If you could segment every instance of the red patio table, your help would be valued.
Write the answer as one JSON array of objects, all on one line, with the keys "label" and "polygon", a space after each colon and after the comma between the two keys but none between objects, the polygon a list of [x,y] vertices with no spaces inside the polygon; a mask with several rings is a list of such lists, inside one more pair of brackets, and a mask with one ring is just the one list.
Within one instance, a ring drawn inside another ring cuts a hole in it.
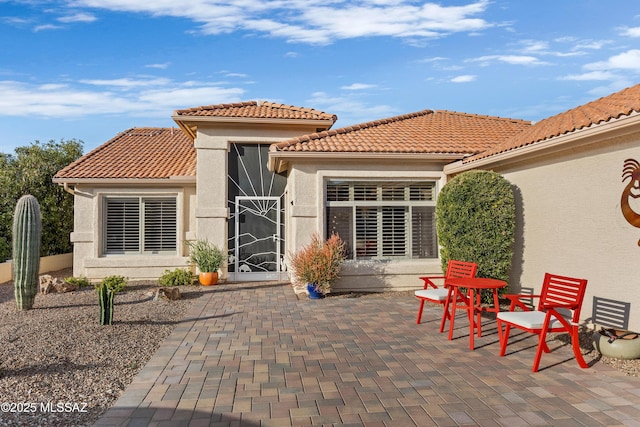
[{"label": "red patio table", "polygon": [[[488,278],[451,278],[447,280],[444,285],[449,288],[449,294],[445,304],[441,326],[443,326],[448,317],[450,324],[448,339],[452,339],[456,309],[462,309],[467,310],[470,324],[470,350],[474,350],[474,330],[477,330],[478,337],[481,337],[481,314],[483,310],[496,313],[500,310],[499,305],[498,290],[507,286],[506,282],[501,280]],[[482,307],[481,302],[481,290],[489,289],[493,291],[494,302],[493,307]],[[462,287],[467,289],[466,296],[461,290]],[[449,307],[451,304],[451,312],[449,315]]]}]

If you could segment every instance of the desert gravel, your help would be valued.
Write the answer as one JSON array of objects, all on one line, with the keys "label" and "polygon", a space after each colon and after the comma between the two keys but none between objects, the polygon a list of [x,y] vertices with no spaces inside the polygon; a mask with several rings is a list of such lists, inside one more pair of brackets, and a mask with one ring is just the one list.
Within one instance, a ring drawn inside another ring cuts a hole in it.
[{"label": "desert gravel", "polygon": [[[92,286],[68,293],[37,295],[33,310],[19,311],[15,303],[12,283],[0,284],[0,425],[17,426],[80,426],[91,425],[113,404],[174,328],[183,318],[189,305],[202,294],[199,286],[180,287],[183,299],[175,301],[154,298],[157,281],[130,282],[124,292],[116,294],[114,304],[114,320],[111,326],[100,326],[99,321],[99,306],[96,292]],[[57,277],[69,277],[71,272],[58,272]]]},{"label": "desert gravel", "polygon": [[[85,426],[93,424],[118,398],[172,330],[183,318],[189,306],[203,294],[199,286],[180,287],[183,299],[176,301],[154,300],[154,290],[158,288],[157,281],[129,282],[125,292],[115,296],[114,323],[110,326],[98,325],[99,312],[97,296],[92,286],[70,293],[37,295],[33,310],[17,311],[11,282],[0,285],[0,425],[15,426]],[[606,363],[632,376],[640,376],[640,359],[624,361],[602,357],[599,363]],[[411,291],[363,294],[334,294],[330,298],[405,298],[414,296]],[[588,360],[599,358],[591,344],[590,332],[584,332],[580,340]],[[71,276],[71,271],[61,271],[51,275],[66,277]],[[560,335],[557,339],[567,339]]]}]

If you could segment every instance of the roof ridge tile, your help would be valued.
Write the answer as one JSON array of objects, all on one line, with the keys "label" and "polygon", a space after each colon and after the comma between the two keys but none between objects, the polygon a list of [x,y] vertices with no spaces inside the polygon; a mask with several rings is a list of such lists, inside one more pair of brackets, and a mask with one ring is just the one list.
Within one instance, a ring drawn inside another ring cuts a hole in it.
[{"label": "roof ridge tile", "polygon": [[[259,106],[268,106],[274,108],[278,108],[285,109],[293,111],[298,111],[308,113],[329,115],[328,113],[312,108],[296,106],[287,104],[270,102],[271,101],[263,101],[258,103]],[[332,116],[336,117],[335,115]]]},{"label": "roof ridge tile", "polygon": [[174,111],[174,120],[183,120],[182,118],[194,117],[229,118],[262,119],[312,120],[332,121],[331,125],[337,120],[337,116],[315,109],[275,103],[267,101],[247,101],[234,103],[210,105],[178,110]]},{"label": "roof ridge tile", "polygon": [[258,101],[244,101],[240,102],[215,104],[207,105],[175,110],[174,115],[181,115],[189,112],[202,111],[206,111],[218,109],[223,109],[243,107],[250,106],[258,106]]},{"label": "roof ridge tile", "polygon": [[479,114],[462,112],[447,110],[435,110],[435,114],[442,113],[446,113],[459,116],[467,117],[488,119],[501,121],[505,121],[515,123],[531,124],[531,121],[522,119],[504,117]]}]

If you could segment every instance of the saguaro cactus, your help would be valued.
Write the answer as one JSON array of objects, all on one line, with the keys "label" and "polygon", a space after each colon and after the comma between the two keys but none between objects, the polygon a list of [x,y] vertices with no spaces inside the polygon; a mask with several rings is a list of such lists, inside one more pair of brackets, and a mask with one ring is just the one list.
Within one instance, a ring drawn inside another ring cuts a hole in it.
[{"label": "saguaro cactus", "polygon": [[109,289],[106,284],[103,283],[97,286],[100,309],[100,325],[111,325],[113,318],[113,310],[114,298],[115,290]]},{"label": "saguaro cactus", "polygon": [[42,227],[39,202],[33,195],[25,195],[19,199],[16,205],[13,223],[13,264],[15,297],[17,305],[20,310],[27,310],[32,308],[38,290],[41,236]]}]

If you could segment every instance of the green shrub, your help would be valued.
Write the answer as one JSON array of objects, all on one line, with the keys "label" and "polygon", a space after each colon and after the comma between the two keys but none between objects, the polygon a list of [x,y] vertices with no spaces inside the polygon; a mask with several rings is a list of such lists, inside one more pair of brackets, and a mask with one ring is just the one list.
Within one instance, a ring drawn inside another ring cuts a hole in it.
[{"label": "green shrub", "polygon": [[[441,258],[444,272],[449,259],[474,262],[478,264],[477,276],[494,278],[508,281],[512,261],[515,225],[515,202],[510,183],[499,174],[491,171],[478,170],[465,172],[455,177],[444,186],[438,197],[436,209],[436,224],[439,243],[441,247]],[[486,303],[488,295],[483,295],[483,299]],[[505,292],[506,288],[501,290],[501,294]]]},{"label": "green shrub", "polygon": [[76,286],[79,288],[82,288],[90,285],[90,283],[89,279],[83,276],[79,277],[68,277],[64,279],[65,282]]},{"label": "green shrub", "polygon": [[181,269],[179,268],[172,271],[166,270],[162,276],[158,280],[160,285],[169,287],[172,286],[183,286],[190,285],[194,284],[194,277],[191,271],[187,269]]},{"label": "green shrub", "polygon": [[124,290],[128,279],[120,275],[111,275],[113,276],[108,276],[103,279],[100,284],[95,287],[99,289],[100,286],[105,285],[107,289],[111,290],[115,292],[120,292]]}]

